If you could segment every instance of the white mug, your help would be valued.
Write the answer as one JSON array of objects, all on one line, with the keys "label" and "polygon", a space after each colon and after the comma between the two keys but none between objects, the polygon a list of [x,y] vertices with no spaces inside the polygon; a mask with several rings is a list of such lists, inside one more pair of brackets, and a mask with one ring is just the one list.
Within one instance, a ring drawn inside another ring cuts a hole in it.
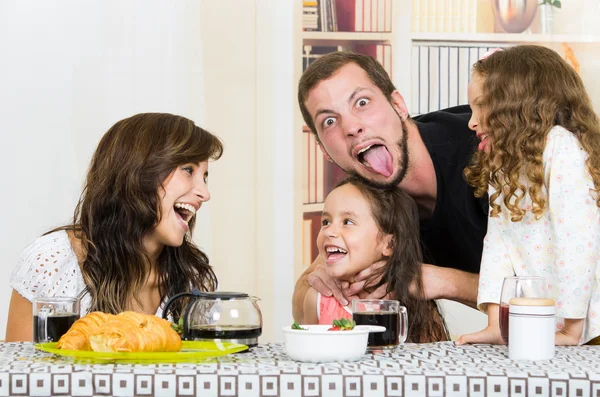
[{"label": "white mug", "polygon": [[509,311],[509,358],[513,360],[546,360],[550,359],[554,356],[555,348],[555,307],[553,299],[541,298],[514,298],[510,300]]}]

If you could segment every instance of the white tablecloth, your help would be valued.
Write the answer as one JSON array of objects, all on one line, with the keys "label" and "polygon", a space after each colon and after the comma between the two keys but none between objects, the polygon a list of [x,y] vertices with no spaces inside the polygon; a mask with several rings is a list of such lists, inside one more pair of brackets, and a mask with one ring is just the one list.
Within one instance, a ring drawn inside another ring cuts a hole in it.
[{"label": "white tablecloth", "polygon": [[152,364],[82,364],[35,350],[31,343],[0,343],[0,396],[261,396],[500,396],[549,396],[600,397],[600,347],[593,346],[558,348],[554,360],[542,362],[515,362],[508,359],[506,347],[483,345],[456,347],[450,342],[430,344],[406,344],[386,353],[366,354],[360,361],[349,363],[329,363],[315,364],[294,362],[286,356],[282,345],[274,344],[260,345],[249,352],[222,357],[209,363]]}]

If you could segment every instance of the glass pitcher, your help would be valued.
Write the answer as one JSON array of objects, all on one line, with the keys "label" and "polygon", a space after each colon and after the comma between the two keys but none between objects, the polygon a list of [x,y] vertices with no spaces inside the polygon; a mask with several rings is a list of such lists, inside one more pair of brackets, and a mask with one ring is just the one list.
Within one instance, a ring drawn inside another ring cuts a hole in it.
[{"label": "glass pitcher", "polygon": [[243,344],[252,347],[258,345],[258,338],[262,333],[262,314],[258,305],[259,298],[251,296],[245,293],[233,292],[202,292],[195,290],[191,292],[186,292],[175,295],[168,301],[163,312],[163,318],[166,318],[170,306],[178,299],[187,297],[191,300],[182,311],[183,321],[183,331],[182,338],[186,340],[209,341],[219,341]]}]

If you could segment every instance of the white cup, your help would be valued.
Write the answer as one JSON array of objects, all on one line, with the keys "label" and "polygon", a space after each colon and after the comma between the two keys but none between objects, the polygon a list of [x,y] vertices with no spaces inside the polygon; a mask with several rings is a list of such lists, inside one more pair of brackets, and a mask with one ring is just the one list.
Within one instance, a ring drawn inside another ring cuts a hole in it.
[{"label": "white cup", "polygon": [[510,300],[509,311],[509,358],[513,360],[546,360],[550,359],[554,356],[555,346],[555,307],[553,299],[541,298],[514,298]]}]

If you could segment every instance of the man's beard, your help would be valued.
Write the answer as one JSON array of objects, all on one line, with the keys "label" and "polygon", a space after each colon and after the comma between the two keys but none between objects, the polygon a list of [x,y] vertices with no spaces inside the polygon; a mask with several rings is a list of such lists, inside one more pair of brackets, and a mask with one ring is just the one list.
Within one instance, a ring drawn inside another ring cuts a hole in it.
[{"label": "man's beard", "polygon": [[408,141],[408,137],[404,122],[405,121],[401,121],[402,131],[402,136],[397,143],[397,147],[400,153],[400,157],[398,160],[398,171],[396,176],[392,180],[385,182],[380,182],[359,174],[354,169],[347,174],[358,177],[365,181],[367,185],[380,189],[388,189],[397,186],[403,181],[407,173],[409,165],[409,157],[407,141]]}]

